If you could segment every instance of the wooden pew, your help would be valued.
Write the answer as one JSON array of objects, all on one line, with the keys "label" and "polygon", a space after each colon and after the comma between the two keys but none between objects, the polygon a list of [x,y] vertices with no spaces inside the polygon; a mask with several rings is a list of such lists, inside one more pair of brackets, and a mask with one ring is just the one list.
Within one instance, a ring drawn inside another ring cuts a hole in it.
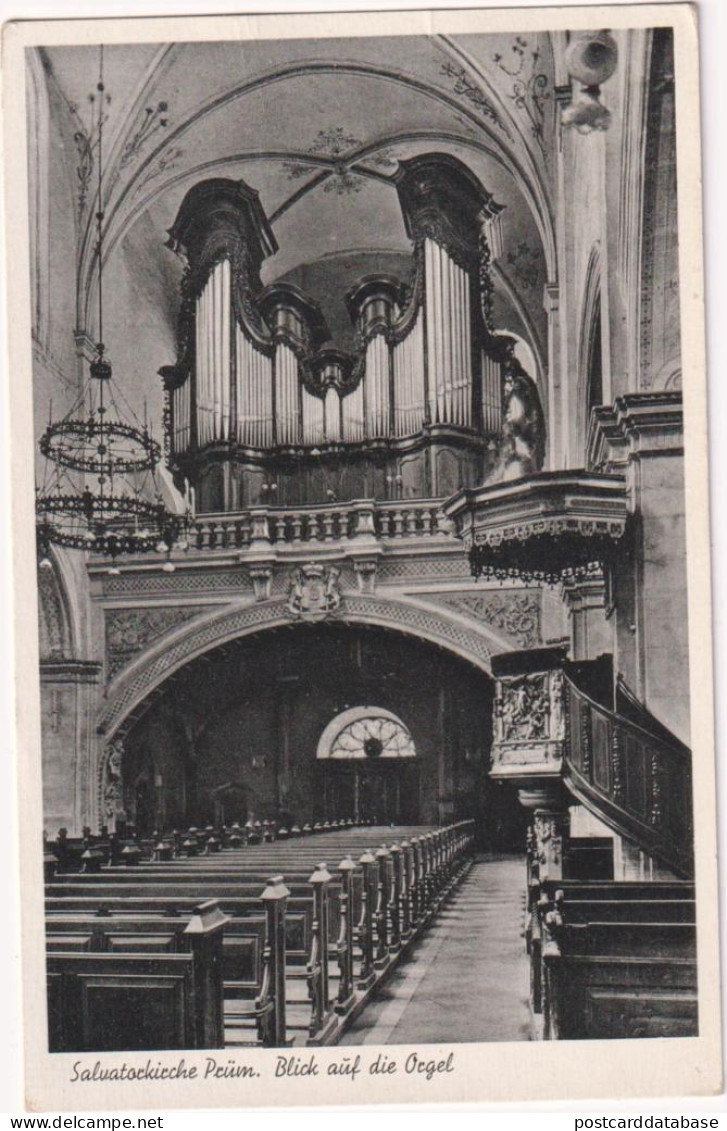
[{"label": "wooden pew", "polygon": [[137,952],[121,954],[74,951],[50,953],[47,959],[49,1010],[49,1051],[125,1051],[150,1049],[219,1048],[224,1046],[221,964],[222,933],[226,921],[217,904],[212,901],[198,907],[184,929],[188,942],[188,953],[165,954]]},{"label": "wooden pew", "polygon": [[[430,830],[377,849],[377,859],[365,852],[357,863],[346,855],[333,875],[322,865],[309,874],[297,845],[262,844],[250,850],[256,862],[237,867],[243,853],[233,849],[225,862],[221,851],[210,856],[107,866],[97,875],[58,876],[48,883],[46,905],[51,950],[59,953],[70,937],[80,938],[85,929],[90,951],[102,944],[115,950],[144,945],[158,954],[174,952],[178,920],[202,894],[214,895],[229,918],[223,952],[223,967],[228,985],[234,983],[232,953],[245,935],[250,946],[250,927],[261,924],[260,864],[292,858],[296,867],[274,930],[287,937],[289,957],[306,976],[309,998],[308,1043],[326,1043],[337,1029],[336,1018],[345,1018],[395,957],[422,930],[464,872],[473,835],[471,821],[444,829]],[[277,992],[264,990],[282,977],[277,963],[267,972],[264,964],[260,998],[269,1005],[265,1015],[276,1013],[262,1039],[285,1044],[285,974],[295,976],[295,965],[282,968],[283,1016]],[[250,1013],[242,992],[240,1006],[227,997],[228,1026],[250,1027]],[[381,830],[372,830],[365,839],[376,843]],[[377,964],[372,963],[375,940]],[[320,854],[314,845],[311,858]]]},{"label": "wooden pew", "polygon": [[631,922],[694,923],[696,913],[696,905],[694,900],[630,899],[581,899],[555,900],[545,906],[560,907],[566,915],[569,924],[595,922]]},{"label": "wooden pew", "polygon": [[[629,908],[632,914],[621,919],[572,921],[572,908],[590,906],[586,901],[568,900],[558,890],[552,910],[541,910],[541,998],[545,1039],[572,1039],[694,1035],[697,1030],[696,932],[695,922],[668,917],[670,901],[662,901],[660,915],[643,922],[636,917],[642,900],[623,900],[620,908]],[[597,910],[599,901],[591,901]]]},{"label": "wooden pew", "polygon": [[[173,918],[190,913],[199,901],[195,895],[183,897],[176,893],[163,896],[147,897],[64,896],[48,895],[45,901],[46,918],[51,924],[57,915],[83,917],[99,912],[109,913],[119,920],[125,917]],[[285,926],[289,957],[304,964],[310,951],[312,926],[312,904],[310,900],[288,899]],[[230,919],[228,934],[233,938],[239,921],[242,925],[243,933],[248,919],[261,917],[260,890],[258,886],[258,896],[254,898],[225,898],[218,901],[223,911]]]},{"label": "wooden pew", "polygon": [[686,958],[640,956],[552,955],[546,950],[544,957],[544,1039],[586,1039],[695,1036],[698,1031],[698,1005],[696,961]]},{"label": "wooden pew", "polygon": [[646,899],[675,900],[696,898],[694,882],[677,880],[670,881],[587,881],[560,879],[537,881],[540,893],[553,900],[557,891],[561,889],[564,898],[570,901],[576,900],[607,899],[632,900]]}]

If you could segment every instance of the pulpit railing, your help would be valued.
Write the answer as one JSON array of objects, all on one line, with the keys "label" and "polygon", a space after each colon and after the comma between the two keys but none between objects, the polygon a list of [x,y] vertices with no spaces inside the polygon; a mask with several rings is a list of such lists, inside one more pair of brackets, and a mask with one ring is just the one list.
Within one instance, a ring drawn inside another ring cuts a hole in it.
[{"label": "pulpit railing", "polygon": [[[497,678],[493,714],[492,777],[517,785],[523,803],[546,814],[563,787],[612,829],[680,877],[690,878],[693,873],[691,751],[632,697],[627,705],[620,682],[614,687],[611,657],[577,663],[568,661],[562,648],[546,648],[494,657],[493,665]],[[551,828],[548,838],[556,856],[560,857]],[[562,860],[551,859],[548,866],[562,866]]]},{"label": "pulpit railing", "polygon": [[566,735],[563,770],[565,782],[578,799],[595,811],[608,824],[637,844],[642,850],[682,876],[693,875],[693,837],[691,755],[687,747],[662,729],[656,734],[610,710],[586,694],[566,674],[564,679]]}]

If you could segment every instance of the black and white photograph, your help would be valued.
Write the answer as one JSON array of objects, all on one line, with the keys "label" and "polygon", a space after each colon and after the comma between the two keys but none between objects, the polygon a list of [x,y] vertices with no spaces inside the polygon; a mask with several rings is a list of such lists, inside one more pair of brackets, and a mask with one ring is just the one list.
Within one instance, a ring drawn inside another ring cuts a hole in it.
[{"label": "black and white photograph", "polygon": [[699,871],[694,838],[698,766],[706,838],[714,837],[712,723],[695,727],[694,685],[710,705],[708,527],[687,534],[705,448],[700,350],[685,358],[684,273],[699,278],[700,252],[682,235],[682,158],[699,133],[678,115],[682,61],[694,81],[696,48],[684,5],[611,9],[577,9],[439,14],[442,28],[328,17],[321,31],[235,31],[211,36],[202,18],[156,39],[139,21],[84,21],[85,30],[23,44],[27,275],[21,347],[32,361],[32,389],[12,440],[32,481],[22,502],[35,551],[22,568],[35,596],[18,624],[37,669],[38,751],[29,750],[43,801],[23,819],[38,959],[32,1042],[80,1093],[79,1082],[134,1079],[134,1064],[191,1063],[197,1051],[221,1066],[252,1063],[261,1050],[277,1076],[297,1076],[321,1049],[344,1072],[371,1047],[398,1060],[407,1085],[451,1074],[462,1046],[566,1046],[570,1058],[676,1052],[686,1066],[719,1031],[702,979],[715,977],[716,925],[699,917],[705,892],[716,916],[713,862]]}]

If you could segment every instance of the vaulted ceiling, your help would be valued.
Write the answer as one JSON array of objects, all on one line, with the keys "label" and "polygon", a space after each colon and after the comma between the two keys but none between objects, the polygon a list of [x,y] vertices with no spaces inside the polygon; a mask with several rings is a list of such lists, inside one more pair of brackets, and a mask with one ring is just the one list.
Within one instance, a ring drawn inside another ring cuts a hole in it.
[{"label": "vaulted ceiling", "polygon": [[[336,343],[345,346],[350,329],[342,295],[361,275],[381,268],[404,275],[413,250],[405,232],[393,179],[399,160],[424,152],[448,152],[465,162],[504,208],[503,251],[496,268],[497,316],[503,326],[526,337],[542,361],[544,340],[543,286],[551,278],[554,254],[550,202],[554,110],[553,59],[548,35],[397,37],[115,46],[104,49],[106,185],[106,251],[111,266],[120,259],[139,274],[138,292],[159,306],[173,325],[181,266],[163,243],[185,193],[197,181],[214,176],[241,178],[257,190],[280,248],[263,266],[263,282],[287,278],[308,289],[324,308]],[[54,113],[67,140],[68,170],[76,200],[79,327],[85,326],[94,287],[94,117],[98,103],[88,102],[98,80],[98,47],[53,47],[42,52]]]}]

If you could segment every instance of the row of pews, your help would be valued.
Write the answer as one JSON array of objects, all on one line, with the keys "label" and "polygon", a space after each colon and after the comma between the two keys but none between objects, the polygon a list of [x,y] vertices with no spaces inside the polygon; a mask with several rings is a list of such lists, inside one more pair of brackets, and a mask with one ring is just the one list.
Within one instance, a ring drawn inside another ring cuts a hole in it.
[{"label": "row of pews", "polygon": [[120,832],[110,833],[105,825],[98,835],[93,835],[89,826],[85,827],[81,837],[70,837],[66,828],[59,829],[55,842],[50,842],[44,832],[44,866],[46,878],[51,878],[57,871],[66,873],[99,871],[108,862],[132,865],[143,859],[167,860],[172,858],[214,854],[225,848],[235,848],[292,839],[376,824],[376,821],[359,821],[349,819],[291,825],[290,829],[271,820],[248,820],[243,826],[237,822],[217,828],[210,826],[202,829],[192,826],[185,833],[176,829],[168,834],[152,833],[151,837],[138,837],[132,827]]},{"label": "row of pews", "polygon": [[[82,853],[66,851],[67,872],[46,845],[46,935],[50,1051],[97,1051],[334,1043],[434,917],[469,867],[474,831],[472,821],[444,827],[362,827],[346,822],[241,840],[236,829],[192,830],[156,840],[152,848],[133,842],[113,845],[86,836]],[[330,870],[322,858],[338,861]]]},{"label": "row of pews", "polygon": [[641,882],[637,881],[540,880],[537,865],[531,867],[528,885],[527,946],[530,964],[532,1007],[541,1024],[541,1036],[547,1040],[693,1036],[698,1033],[695,898],[694,883],[683,880]]}]

